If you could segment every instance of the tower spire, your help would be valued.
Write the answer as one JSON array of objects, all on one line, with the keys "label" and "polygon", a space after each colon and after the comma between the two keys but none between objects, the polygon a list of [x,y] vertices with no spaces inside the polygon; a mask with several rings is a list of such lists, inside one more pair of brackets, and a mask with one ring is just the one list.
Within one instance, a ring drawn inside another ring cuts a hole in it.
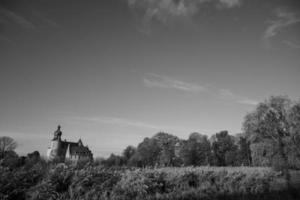
[{"label": "tower spire", "polygon": [[58,125],[57,129],[54,133],[54,136],[53,140],[61,140],[62,130],[61,132],[61,127],[62,126]]}]

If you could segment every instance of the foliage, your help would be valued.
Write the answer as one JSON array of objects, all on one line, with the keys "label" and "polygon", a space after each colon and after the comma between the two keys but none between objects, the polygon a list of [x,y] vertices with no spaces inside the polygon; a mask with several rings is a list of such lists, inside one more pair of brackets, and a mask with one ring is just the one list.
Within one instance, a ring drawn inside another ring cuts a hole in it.
[{"label": "foliage", "polygon": [[206,135],[202,135],[198,133],[192,133],[187,141],[183,143],[180,153],[182,159],[185,166],[189,166],[191,165],[193,166],[208,165],[211,154],[211,146],[208,140]]},{"label": "foliage", "polygon": [[116,154],[111,154],[106,160],[102,161],[102,164],[107,167],[117,166],[121,166],[125,164],[125,162],[122,156],[114,155]]},{"label": "foliage", "polygon": [[158,145],[157,141],[149,138],[145,138],[143,142],[138,145],[136,153],[133,155],[130,161],[131,165],[137,166],[140,167],[151,166],[155,166],[159,158],[160,152],[159,143]]},{"label": "foliage", "polygon": [[252,163],[251,151],[250,146],[250,142],[243,136],[239,138],[238,143],[239,147],[238,152],[238,158],[237,158],[239,163],[237,164],[239,165],[246,166],[250,166]]},{"label": "foliage", "polygon": [[124,161],[126,165],[129,165],[130,160],[136,152],[136,148],[133,146],[128,146],[128,148],[127,146],[123,152],[123,155]]},{"label": "foliage", "polygon": [[179,142],[179,138],[170,134],[162,132],[160,132],[158,133],[151,138],[156,141],[160,150],[159,157],[156,163],[160,166],[174,166],[175,154],[175,145]]},{"label": "foliage", "polygon": [[122,178],[113,191],[113,199],[185,199],[222,199],[222,197],[227,197],[227,199],[240,199],[240,197],[244,197],[246,199],[252,196],[267,195],[275,191],[272,185],[276,183],[277,175],[273,171],[266,168],[214,168],[210,167],[192,168],[172,168],[150,169],[137,169],[133,171],[126,171]]},{"label": "foliage", "polygon": [[8,168],[4,167],[0,167],[0,199],[10,200],[19,199],[25,199],[26,193],[29,189],[31,187],[37,184],[42,178],[45,172],[45,167],[39,164],[34,165],[31,169],[19,168],[12,170]]},{"label": "foliage", "polygon": [[[248,139],[252,143],[262,143],[267,144],[272,147],[271,152],[270,159],[283,160],[279,162],[283,164],[282,168],[288,168],[284,165],[294,165],[295,168],[295,163],[290,163],[289,155],[294,154],[295,160],[299,159],[298,144],[300,122],[299,117],[300,117],[299,110],[300,112],[299,103],[293,103],[288,97],[284,96],[272,96],[264,102],[259,104],[254,111],[246,115],[243,125],[246,134]],[[271,161],[272,164],[277,162]]]},{"label": "foliage", "polygon": [[292,102],[287,96],[272,96],[260,104],[251,112],[246,115],[243,124],[243,133],[234,135],[228,135],[228,131],[222,131],[212,136],[208,140],[207,136],[196,133],[192,133],[187,140],[182,140],[168,133],[160,132],[150,138],[145,138],[137,147],[129,146],[124,150],[121,156],[112,154],[108,159],[101,161],[104,166],[123,166],[146,167],[179,166],[202,166],[206,165],[219,166],[272,166],[279,170],[287,170],[287,168],[296,169],[300,169],[300,133],[300,101]]},{"label": "foliage", "polygon": [[[289,197],[289,191],[287,191],[281,175],[270,168],[238,167],[183,167],[179,168],[173,167],[152,169],[148,168],[118,169],[88,166],[82,169],[79,169],[72,165],[37,162],[30,170],[23,167],[12,170],[8,168],[0,167],[0,199],[28,199],[33,200],[52,199],[71,200],[98,199],[124,200],[129,199],[221,199],[265,199],[274,193],[280,192],[281,197]],[[294,197],[289,199],[298,199],[300,194],[296,192]],[[293,175],[300,177],[300,173]],[[294,183],[295,185],[300,183],[300,181]]]},{"label": "foliage", "polygon": [[217,167],[218,166],[225,166],[229,165],[232,166],[236,165],[235,160],[236,162],[237,151],[237,147],[234,143],[233,139],[228,133],[228,131],[220,131],[222,132],[216,134],[216,140],[212,143],[213,154],[215,158]]},{"label": "foliage", "polygon": [[260,142],[251,144],[250,146],[251,150],[251,154],[252,160],[254,166],[270,166],[272,163],[273,148],[273,144],[267,140],[263,141],[265,142]]},{"label": "foliage", "polygon": [[171,166],[175,165],[175,160],[176,162],[175,155],[175,144],[180,141],[177,137],[167,133],[159,132],[151,138],[145,138],[138,146],[134,153],[130,158],[127,165],[132,166],[142,167],[149,166]]},{"label": "foliage", "polygon": [[7,136],[2,136],[4,137],[0,137],[0,159],[2,159],[4,157],[6,152],[14,151],[16,149],[17,145],[17,143],[12,138]]}]

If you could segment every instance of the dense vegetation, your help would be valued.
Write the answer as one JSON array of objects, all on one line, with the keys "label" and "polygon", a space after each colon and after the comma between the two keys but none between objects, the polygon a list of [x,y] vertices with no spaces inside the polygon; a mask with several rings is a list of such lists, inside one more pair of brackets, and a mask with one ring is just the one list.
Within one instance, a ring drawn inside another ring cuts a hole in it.
[{"label": "dense vegetation", "polygon": [[298,190],[295,189],[299,184],[300,173],[296,172],[292,181],[293,188],[288,188],[284,177],[270,168],[242,167],[184,167],[178,168],[174,167],[170,168],[134,168],[130,169],[118,168],[104,168],[100,166],[93,166],[88,164],[83,167],[61,164],[49,164],[41,161],[28,168],[24,167],[13,169],[0,167],[0,199],[6,200],[25,199],[35,200],[54,199],[72,199],[76,200],[83,199],[110,199],[115,200],[150,199],[220,199],[299,199],[300,195]]},{"label": "dense vegetation", "polygon": [[120,156],[112,154],[108,159],[101,161],[105,166],[133,166],[137,167],[156,166],[201,166],[205,165],[216,166],[272,166],[280,170],[289,169],[300,169],[300,102],[293,102],[286,96],[273,96],[261,103],[251,112],[246,115],[243,124],[243,133],[231,135],[226,131],[221,131],[213,135],[209,138],[205,135],[198,133],[192,133],[186,141],[170,134],[161,132],[150,138],[146,138],[136,147],[128,146]]},{"label": "dense vegetation", "polygon": [[300,109],[300,102],[293,102],[285,96],[271,97],[256,107],[254,111],[246,115],[243,125],[243,133],[231,135],[226,131],[220,131],[209,138],[205,135],[198,133],[192,133],[186,141],[171,134],[160,132],[150,138],[145,138],[137,147],[129,146],[124,150],[122,155],[112,155],[106,159],[97,159],[92,163],[81,162],[73,163],[49,163],[41,158],[39,152],[30,153],[26,157],[17,155],[14,151],[16,144],[12,138],[6,137],[0,137],[0,200],[27,199],[36,200],[41,199],[110,199],[114,200],[133,199],[243,199],[300,199],[300,173]]}]

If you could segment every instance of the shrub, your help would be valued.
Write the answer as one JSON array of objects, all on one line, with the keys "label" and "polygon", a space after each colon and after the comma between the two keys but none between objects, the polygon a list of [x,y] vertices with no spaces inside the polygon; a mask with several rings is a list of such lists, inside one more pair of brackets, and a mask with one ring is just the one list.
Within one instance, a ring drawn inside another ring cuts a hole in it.
[{"label": "shrub", "polygon": [[41,169],[37,168],[33,168],[29,170],[20,169],[14,170],[10,170],[7,168],[0,168],[0,195],[2,198],[7,200],[12,199],[25,199],[25,195],[27,190],[31,187],[35,185],[42,179],[44,171]]}]

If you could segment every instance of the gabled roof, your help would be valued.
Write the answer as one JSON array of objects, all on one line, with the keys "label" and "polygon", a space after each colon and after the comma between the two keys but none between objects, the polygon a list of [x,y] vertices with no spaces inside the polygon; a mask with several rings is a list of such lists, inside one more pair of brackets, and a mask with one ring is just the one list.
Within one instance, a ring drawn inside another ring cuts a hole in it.
[{"label": "gabled roof", "polygon": [[72,156],[73,155],[80,154],[84,154],[84,153],[88,154],[92,154],[89,148],[85,146],[83,146],[82,142],[80,139],[78,143],[74,142],[62,141],[62,148],[67,149],[66,155],[67,154],[68,154]]},{"label": "gabled roof", "polygon": [[87,148],[89,147],[79,146],[72,146],[74,147],[70,148],[70,154],[73,155],[77,154],[80,153],[78,154],[85,153],[91,153],[91,151]]}]

